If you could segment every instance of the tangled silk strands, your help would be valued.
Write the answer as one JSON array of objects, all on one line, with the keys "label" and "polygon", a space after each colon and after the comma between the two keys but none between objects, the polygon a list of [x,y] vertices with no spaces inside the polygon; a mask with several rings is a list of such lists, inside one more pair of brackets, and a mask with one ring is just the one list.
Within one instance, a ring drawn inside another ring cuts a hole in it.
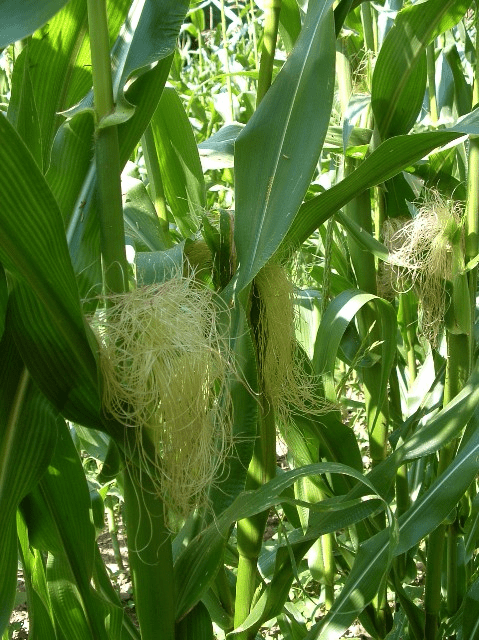
[{"label": "tangled silk strands", "polygon": [[259,272],[255,279],[255,284],[259,300],[259,317],[257,337],[260,361],[265,391],[272,404],[279,421],[286,427],[289,423],[292,415],[296,412],[317,415],[325,414],[332,409],[332,405],[317,395],[318,381],[305,371],[300,350],[295,335],[294,287],[282,265],[270,262]]},{"label": "tangled silk strands", "polygon": [[379,287],[383,292],[388,285],[400,293],[412,288],[417,292],[421,310],[421,325],[423,334],[435,347],[443,323],[447,304],[446,281],[453,278],[453,245],[462,241],[462,219],[460,206],[453,201],[445,200],[437,191],[430,191],[415,217],[402,224],[395,220],[388,221],[383,228],[384,242],[390,252],[389,263],[385,268]]},{"label": "tangled silk strands", "polygon": [[[184,517],[197,507],[207,505],[207,491],[223,463],[231,442],[230,405],[227,382],[234,369],[226,338],[222,337],[218,324],[218,308],[215,304],[213,292],[194,283],[191,278],[176,277],[163,283],[144,287],[122,295],[108,296],[106,308],[98,313],[93,322],[100,344],[100,359],[103,377],[103,409],[123,425],[137,429],[136,443],[146,468],[153,468],[153,481],[159,493],[174,515]],[[146,453],[145,437],[153,443],[154,456]]]}]

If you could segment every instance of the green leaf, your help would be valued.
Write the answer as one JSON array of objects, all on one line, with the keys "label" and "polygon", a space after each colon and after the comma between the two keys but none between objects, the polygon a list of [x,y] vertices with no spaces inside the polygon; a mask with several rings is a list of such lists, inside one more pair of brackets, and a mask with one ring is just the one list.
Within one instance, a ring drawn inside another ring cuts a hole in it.
[{"label": "green leaf", "polygon": [[199,226],[200,216],[206,205],[206,193],[203,175],[197,147],[191,125],[181,102],[175,90],[171,88],[164,88],[160,101],[151,121],[151,126],[158,155],[158,159],[165,193],[176,223],[183,236],[188,236],[198,230]]},{"label": "green leaf", "polygon": [[200,601],[176,626],[176,635],[183,640],[214,640],[213,629],[212,623],[208,611],[203,603]]},{"label": "green leaf", "polygon": [[423,101],[426,82],[426,67],[425,52],[426,46],[442,33],[453,27],[463,16],[469,7],[471,0],[429,0],[404,7],[399,13],[380,50],[373,75],[371,100],[376,123],[382,139],[407,132],[413,126]]},{"label": "green leaf", "polygon": [[51,613],[44,565],[41,552],[30,546],[27,527],[21,515],[17,512],[17,528],[19,547],[26,590],[29,627],[29,633],[32,638],[55,638],[55,633]]},{"label": "green leaf", "polygon": [[144,252],[137,253],[135,259],[138,285],[146,285],[156,283],[160,283],[172,278],[179,273],[183,273],[184,247],[184,242],[177,244],[170,249],[164,251]]},{"label": "green leaf", "polygon": [[168,245],[161,228],[155,208],[147,191],[144,183],[139,179],[129,176],[122,175],[123,209],[125,228],[125,234],[132,240],[137,251],[142,251],[146,249],[152,251],[161,251],[166,249]]},{"label": "green leaf", "polygon": [[[386,498],[395,479],[397,468],[407,460],[429,455],[444,446],[459,434],[473,414],[479,400],[479,367],[477,367],[460,394],[450,403],[430,420],[427,425],[408,439],[405,444],[373,469],[367,477],[380,495]],[[366,502],[353,507],[356,513],[346,510],[342,513],[343,523],[338,523],[339,512],[317,514],[313,512],[310,516],[310,526],[305,535],[302,531],[289,533],[288,545],[292,548],[296,564],[305,555],[312,544],[320,535],[334,530],[338,524],[340,529],[348,525],[346,521],[350,518],[356,522],[372,514],[370,503]],[[253,615],[258,624],[280,613],[282,605],[288,594],[293,574],[292,562],[289,549],[281,548],[277,555],[274,576],[252,613],[249,622],[254,627]],[[375,568],[377,572],[372,574],[374,581],[380,582],[386,565],[384,561],[387,551],[386,532],[382,532],[384,548]],[[348,494],[343,497],[345,503],[364,493],[364,486],[356,484]],[[415,536],[415,521],[411,520],[407,529],[403,528],[399,544],[406,542],[406,534]],[[359,593],[358,608],[366,605],[365,599]],[[335,634],[331,624],[330,636],[324,635],[328,640],[339,636]],[[375,586],[368,583],[365,586],[369,593],[374,592]],[[414,538],[405,544],[408,549],[415,545]],[[344,627],[338,627],[338,634],[341,634]],[[357,616],[357,610],[352,615],[352,620]],[[440,499],[440,490],[434,498]],[[344,615],[348,615],[347,606]],[[313,630],[318,630],[318,624]],[[398,548],[395,553],[400,553]],[[368,566],[366,561],[363,566]],[[367,552],[371,555],[371,549]]]},{"label": "green leaf", "polygon": [[[177,594],[177,618],[181,619],[201,598],[211,583],[222,561],[224,546],[229,536],[231,525],[236,521],[256,515],[285,500],[283,492],[299,478],[324,473],[336,473],[350,475],[369,487],[373,486],[359,472],[347,466],[335,463],[318,463],[287,472],[275,478],[255,491],[244,492],[206,529],[199,534],[178,557],[175,563],[175,579]],[[329,501],[308,506],[309,508],[320,509],[326,524],[325,512],[333,510],[335,516],[332,521],[328,521],[324,528],[314,532],[318,536],[342,527],[346,521],[350,524],[365,516],[360,510],[350,514],[352,504],[340,505],[337,498]]]},{"label": "green leaf", "polygon": [[[79,417],[99,423],[99,403],[96,364],[87,336],[75,278],[66,242],[62,219],[54,198],[38,167],[16,132],[5,118],[0,118],[0,136],[2,140],[0,158],[3,168],[0,178],[0,192],[2,203],[0,214],[0,257],[5,267],[13,275],[11,299],[16,338],[24,360],[28,363],[41,389],[61,409],[75,413],[75,400],[72,395],[71,407],[69,395],[73,392],[88,402],[83,413],[81,401],[77,408]],[[42,361],[43,357],[48,359],[50,376],[46,377]]]},{"label": "green leaf", "polygon": [[221,473],[210,490],[210,499],[215,516],[219,516],[244,489],[249,465],[253,453],[254,443],[257,431],[258,412],[256,356],[252,339],[247,323],[245,311],[241,303],[238,303],[232,311],[230,335],[234,345],[234,351],[236,362],[241,378],[232,380],[230,390],[231,394],[233,423],[232,427],[233,443],[233,449],[226,459]]},{"label": "green leaf", "polygon": [[39,7],[37,0],[24,0],[22,3],[15,0],[2,0],[0,8],[0,48],[3,48],[10,44],[23,39],[30,35],[37,29],[43,25],[68,3],[68,0],[44,0]]},{"label": "green leaf", "polygon": [[[65,8],[53,17],[44,28],[35,33],[29,45],[30,72],[33,88],[33,93],[39,116],[43,157],[42,165],[45,171],[48,167],[52,144],[56,132],[65,118],[60,113],[76,102],[92,87],[90,46],[88,32],[86,3],[82,0],[71,0]],[[129,0],[108,0],[108,21],[110,40],[112,44],[124,19],[129,5]]]},{"label": "green leaf", "polygon": [[466,79],[462,66],[462,62],[455,43],[453,43],[446,47],[444,54],[452,72],[454,83],[455,104],[457,109],[458,115],[462,116],[470,111],[472,107],[472,88]]},{"label": "green leaf", "polygon": [[[400,555],[416,544],[442,522],[460,499],[477,473],[477,457],[479,450],[479,432],[475,423],[474,428],[468,441],[451,464],[430,487],[399,520],[399,541],[393,555]],[[331,610],[324,619],[313,627],[307,636],[307,640],[333,640],[341,636],[376,593],[387,569],[387,558],[389,551],[389,541],[387,529],[373,536],[361,546],[352,569],[340,594],[335,601]]]},{"label": "green leaf", "polygon": [[[69,183],[69,187],[63,198],[65,202],[65,215],[68,222],[67,236],[75,272],[78,276],[78,287],[83,298],[90,298],[101,289],[100,239],[99,234],[99,218],[97,214],[96,191],[96,175],[94,166],[91,162],[91,142],[86,143],[88,139],[85,133],[80,143],[82,154],[77,167],[71,165],[68,160],[68,153],[62,153],[60,145],[55,182],[55,186]],[[160,61],[151,71],[140,76],[127,91],[127,99],[136,106],[134,116],[127,122],[119,125],[118,132],[119,137],[121,166],[125,166],[150,120],[157,106],[167,78],[171,64],[171,56]],[[65,132],[72,146],[75,144],[75,132]],[[78,168],[82,180],[72,180],[72,176]],[[73,123],[79,118],[91,119],[87,113],[74,118]],[[63,127],[70,127],[69,121]]]},{"label": "green leaf", "polygon": [[469,640],[479,640],[479,578],[472,585],[466,595],[464,603],[464,609],[462,617],[462,630],[463,638],[467,638]]},{"label": "green leaf", "polygon": [[[111,52],[112,59],[113,87],[115,111],[101,120],[100,127],[106,127],[126,122],[134,114],[134,107],[128,100],[124,92],[127,81],[133,76],[137,77],[148,71],[154,63],[166,58],[174,52],[178,35],[189,6],[188,0],[145,0],[144,2],[131,4],[129,12]],[[93,94],[91,90],[78,104],[67,111],[65,115],[72,116],[85,111],[93,111]]]},{"label": "green leaf", "polygon": [[298,5],[296,0],[282,0],[280,14],[279,18],[280,22],[279,28],[282,40],[287,53],[289,54],[293,48],[299,36],[301,29],[301,17]]},{"label": "green leaf", "polygon": [[368,251],[373,255],[383,261],[387,261],[389,257],[389,253],[385,246],[376,239],[351,218],[339,211],[337,214],[337,218],[340,222],[354,238],[360,246]]},{"label": "green leaf", "polygon": [[40,168],[42,167],[42,145],[39,118],[36,106],[32,83],[30,75],[30,61],[29,54],[31,45],[27,45],[15,61],[11,82],[12,90],[12,94],[8,106],[7,117],[26,145]]},{"label": "green leaf", "polygon": [[[97,637],[102,640],[108,640],[104,622],[105,615],[101,600],[96,597],[91,587],[95,554],[95,529],[92,522],[90,493],[82,465],[67,426],[63,420],[58,420],[59,436],[54,455],[46,472],[39,483],[39,493],[43,502],[43,516],[40,522],[30,520],[30,527],[40,526],[48,530],[41,538],[45,540],[47,535],[54,540],[54,550],[50,555],[47,567],[47,580],[55,618],[60,625],[65,636],[79,639]],[[29,523],[28,512],[25,509],[26,519]]]},{"label": "green leaf", "polygon": [[0,600],[3,604],[0,608],[0,636],[9,622],[10,613],[13,608],[16,588],[17,558],[16,523],[16,510],[20,502],[35,486],[47,467],[56,441],[56,413],[48,402],[39,392],[21,363],[7,327],[0,344],[0,353],[2,365],[0,372]]},{"label": "green leaf", "polygon": [[405,168],[419,161],[435,148],[446,144],[458,138],[470,129],[478,132],[477,124],[478,110],[471,113],[470,118],[464,119],[457,123],[457,127],[446,130],[391,138],[385,141],[350,174],[340,182],[321,194],[304,203],[300,208],[284,241],[285,246],[297,246],[301,244],[322,224],[331,216],[358,194],[389,179]]},{"label": "green leaf", "polygon": [[204,170],[230,167],[234,167],[234,147],[236,138],[244,128],[244,124],[235,123],[225,125],[209,138],[198,145],[201,162]]},{"label": "green leaf", "polygon": [[[321,150],[328,127],[334,88],[335,48],[334,23],[330,0],[325,0],[311,5],[302,31],[291,54],[253,116],[236,140],[235,150],[236,206],[235,239],[239,267],[235,287],[238,292],[246,286],[277,249],[297,212],[309,184]],[[304,126],[309,122],[314,122],[314,127]]]},{"label": "green leaf", "polygon": [[341,340],[349,324],[363,306],[372,302],[375,306],[380,323],[381,349],[381,378],[377,382],[379,390],[378,395],[380,401],[385,397],[389,376],[394,360],[396,352],[396,344],[395,340],[397,327],[395,311],[391,304],[379,297],[357,290],[353,289],[344,291],[331,302],[326,309],[317,333],[313,362],[316,372],[323,377],[327,397],[335,397],[334,366]]},{"label": "green leaf", "polygon": [[5,326],[5,318],[7,309],[8,297],[8,291],[5,273],[3,266],[0,263],[0,340],[2,337]]}]

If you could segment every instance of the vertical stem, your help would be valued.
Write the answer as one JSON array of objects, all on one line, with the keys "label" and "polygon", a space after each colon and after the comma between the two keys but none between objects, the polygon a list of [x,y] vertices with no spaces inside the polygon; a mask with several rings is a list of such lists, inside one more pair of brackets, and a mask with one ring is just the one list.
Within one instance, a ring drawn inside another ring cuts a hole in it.
[{"label": "vertical stem", "polygon": [[438,118],[435,78],[435,45],[434,41],[428,45],[426,49],[427,63],[427,68],[428,88],[430,112],[432,125],[436,123]]},{"label": "vertical stem", "polygon": [[458,586],[457,573],[458,555],[457,551],[458,541],[458,526],[455,521],[447,526],[447,570],[448,578],[447,601],[447,610],[449,615],[451,616],[455,614],[458,608]]},{"label": "vertical stem", "polygon": [[121,293],[127,289],[128,270],[124,245],[124,232],[121,187],[121,171],[117,127],[113,126],[102,127],[103,119],[114,112],[114,107],[109,46],[106,0],[87,0],[91,52],[95,115],[95,153],[99,199],[101,246],[104,274],[104,284],[107,292]]},{"label": "vertical stem", "polygon": [[257,101],[258,106],[272,83],[273,66],[275,53],[279,23],[279,18],[281,7],[281,0],[271,0],[265,9],[265,22],[263,42],[258,80]]},{"label": "vertical stem", "polygon": [[411,386],[417,375],[417,368],[415,352],[414,348],[416,336],[413,320],[409,292],[399,294],[399,306],[398,317],[400,328],[406,349],[409,377],[409,386]]},{"label": "vertical stem", "polygon": [[152,481],[146,473],[141,473],[136,467],[129,467],[124,475],[125,514],[130,568],[134,590],[136,611],[140,627],[142,640],[156,640],[160,635],[162,640],[175,640],[175,601],[173,561],[170,535],[165,524],[163,502],[156,494]]},{"label": "vertical stem", "polygon": [[[479,251],[479,136],[469,136],[469,143],[466,214],[466,239],[465,246],[466,262],[475,257]],[[475,69],[473,91],[473,107],[475,107],[479,101],[479,7],[476,2],[476,34],[475,49],[476,53],[475,62]],[[474,319],[476,301],[477,279],[477,267],[469,273],[469,287],[470,303],[472,326]],[[474,341],[471,339],[471,346],[470,350],[471,362],[474,349]]]},{"label": "vertical stem", "polygon": [[[425,640],[435,640],[440,621],[439,617],[441,602],[441,580],[445,540],[447,529],[447,525],[443,523],[429,535],[427,552],[425,595],[424,603],[426,616],[425,623]],[[448,332],[447,336],[448,346],[448,355],[443,405],[446,406],[457,394],[463,387],[469,372],[469,359],[468,354],[469,350],[468,337],[464,334],[455,335]],[[440,451],[438,470],[438,476],[442,474],[449,465],[454,455],[456,443],[452,442]],[[456,583],[455,576],[456,566],[453,572],[448,574],[448,579],[451,583],[453,591]]]},{"label": "vertical stem", "polygon": [[234,121],[234,115],[233,100],[231,80],[230,74],[229,57],[228,47],[227,40],[226,19],[225,12],[225,0],[221,0],[221,23],[222,27],[223,49],[225,57],[225,65],[226,79],[227,89],[229,100],[230,121]]},{"label": "vertical stem", "polygon": [[251,27],[252,31],[253,45],[255,65],[255,69],[259,71],[259,61],[258,46],[256,30],[256,23],[255,25],[256,20],[254,4],[254,0],[250,0]]},{"label": "vertical stem", "polygon": [[[389,419],[388,398],[378,395],[378,382],[381,376],[381,362],[364,369],[362,377],[364,386],[369,442],[369,448],[372,465],[376,466],[386,458]],[[354,239],[348,237],[348,245],[358,287],[364,291],[374,294],[377,292],[377,283],[375,259],[372,254],[363,250]],[[367,190],[357,196],[345,206],[345,213],[372,235],[371,193]],[[376,611],[377,617],[376,624],[380,634],[385,635],[391,618],[385,588],[376,597],[372,603]],[[366,338],[369,334],[371,343],[379,339],[376,326],[371,328],[376,319],[376,315],[372,308],[364,307],[358,317],[358,326],[361,339]],[[355,161],[351,159],[346,161],[345,173],[349,173],[354,169]],[[384,527],[384,513],[377,519],[378,527]]]},{"label": "vertical stem", "polygon": [[[162,640],[174,640],[175,630],[175,602],[173,565],[170,536],[164,521],[163,502],[157,497],[153,483],[147,474],[132,467],[125,475],[124,488],[126,522],[130,565],[134,589],[136,609],[141,630],[142,640],[152,640],[158,637],[158,629],[161,629]],[[107,292],[121,293],[127,291],[128,273],[124,242],[124,232],[121,187],[121,170],[117,126],[105,126],[105,118],[114,112],[106,0],[87,0],[92,66],[95,112],[95,150],[100,216],[101,242],[104,276],[104,285]]]},{"label": "vertical stem", "polygon": [[342,114],[344,118],[349,102],[352,91],[351,69],[349,60],[346,54],[344,42],[340,39],[338,39],[336,47],[336,72],[338,83],[338,91]]},{"label": "vertical stem", "polygon": [[[238,530],[237,539],[239,559],[237,576],[234,627],[241,625],[249,614],[257,584],[257,564],[269,511],[265,511],[250,518],[239,521],[237,525]],[[260,432],[255,443],[253,457],[250,464],[245,489],[250,490],[256,489],[266,483],[274,477],[276,468],[276,433],[274,412],[270,401],[263,392],[261,401],[262,415],[259,425]],[[248,640],[255,637],[256,633],[253,629],[238,635],[238,640]]]},{"label": "vertical stem", "polygon": [[[386,456],[388,419],[387,414],[387,401],[377,397],[377,382],[380,378],[381,363],[364,370],[363,378],[364,382],[369,435],[370,453],[373,465],[379,464]],[[374,257],[368,252],[362,250],[353,238],[348,243],[351,259],[356,276],[358,287],[364,291],[376,294],[376,273]],[[371,234],[372,231],[370,193],[366,191],[355,198],[345,207],[346,214]],[[372,309],[364,308],[359,320],[361,339],[366,336],[376,318]],[[348,160],[346,167],[346,173],[354,169],[354,160]],[[379,339],[374,328],[371,334],[371,342]]]},{"label": "vertical stem", "polygon": [[114,507],[111,495],[107,495],[105,499],[105,508],[107,519],[108,528],[112,545],[114,557],[120,571],[124,571],[124,567],[120,550],[118,538],[118,528],[114,512]]}]

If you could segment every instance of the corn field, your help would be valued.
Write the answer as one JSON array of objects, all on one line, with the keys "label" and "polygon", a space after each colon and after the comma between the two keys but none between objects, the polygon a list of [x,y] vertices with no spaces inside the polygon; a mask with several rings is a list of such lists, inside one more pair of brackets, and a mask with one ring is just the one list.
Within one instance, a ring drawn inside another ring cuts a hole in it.
[{"label": "corn field", "polygon": [[[479,243],[479,3],[467,0],[45,0],[0,0],[0,638],[16,638],[11,612],[25,600],[31,640],[255,640],[330,640],[354,637],[395,640],[479,640],[479,371],[476,316]],[[119,522],[126,529],[133,618],[98,547],[108,524],[113,540]]]}]

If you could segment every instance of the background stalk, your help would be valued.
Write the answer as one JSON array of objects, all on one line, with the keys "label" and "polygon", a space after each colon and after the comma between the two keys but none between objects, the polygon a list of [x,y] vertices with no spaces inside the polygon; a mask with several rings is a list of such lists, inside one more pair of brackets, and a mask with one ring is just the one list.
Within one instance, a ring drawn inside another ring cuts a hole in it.
[{"label": "background stalk", "polygon": [[173,563],[171,544],[171,538],[164,521],[164,506],[162,500],[158,497],[153,484],[148,475],[131,466],[124,474],[124,491],[126,523],[130,569],[134,588],[136,610],[140,627],[142,640],[157,640],[161,628],[161,640],[175,640],[175,597]]},{"label": "background stalk", "polygon": [[263,41],[258,81],[257,98],[257,105],[259,105],[271,84],[273,71],[274,61],[279,23],[279,18],[281,7],[281,0],[271,0],[270,4],[265,9],[265,21]]},{"label": "background stalk", "polygon": [[428,91],[429,97],[429,105],[431,121],[433,125],[437,123],[438,117],[437,104],[435,80],[435,44],[434,41],[428,45],[426,49],[427,65]]},{"label": "background stalk", "polygon": [[[440,611],[442,599],[441,592],[441,581],[444,553],[444,547],[447,530],[447,523],[442,523],[430,534],[427,549],[426,577],[424,603],[426,617],[425,622],[425,640],[435,640],[440,619]],[[443,401],[443,406],[447,405],[459,392],[463,387],[469,373],[468,356],[468,337],[464,334],[455,335],[448,332],[447,336],[448,342],[448,356],[446,370],[446,377]],[[438,477],[447,469],[455,454],[456,442],[454,441],[442,449],[439,456]],[[457,564],[453,568],[449,565],[448,581],[451,585],[451,590],[455,592],[457,582],[456,577]]]},{"label": "background stalk", "polygon": [[[479,173],[479,136],[469,136],[468,174],[467,185],[466,218],[466,233],[465,252],[466,262],[475,258],[479,251],[479,183],[478,179]],[[476,31],[475,52],[476,50],[472,104],[473,109],[479,102],[479,4],[476,3]],[[468,273],[471,317],[472,326],[475,318],[477,281],[477,266]],[[471,340],[470,356],[472,363],[474,352],[474,341]]]},{"label": "background stalk", "polygon": [[[378,393],[382,364],[379,362],[362,370],[366,408],[366,417],[368,430],[369,450],[372,466],[376,466],[386,458],[389,416],[387,397],[381,398]],[[375,259],[372,254],[363,250],[354,239],[348,237],[348,246],[359,289],[377,295],[377,283]],[[346,205],[344,209],[347,216],[351,218],[372,235],[372,216],[370,191],[366,190]],[[376,315],[373,309],[367,305],[358,316],[358,327],[361,340],[367,339],[371,345],[380,338],[376,323]],[[386,594],[386,586],[382,592],[378,593],[373,602],[377,617],[377,628],[382,637],[386,635],[391,615],[389,611]],[[347,174],[354,169],[355,161],[348,158],[345,169]],[[385,527],[384,512],[375,519],[379,528]],[[402,487],[403,483],[398,484]]]},{"label": "background stalk", "polygon": [[251,18],[250,27],[252,32],[253,46],[255,65],[255,69],[258,70],[259,68],[259,57],[257,37],[256,30],[256,21],[254,0],[250,0],[250,14]]},{"label": "background stalk", "polygon": [[223,48],[225,60],[226,83],[228,96],[229,100],[229,113],[230,121],[234,121],[234,115],[233,98],[229,64],[229,56],[227,40],[226,20],[225,11],[225,1],[221,0],[221,21],[223,44]]}]

